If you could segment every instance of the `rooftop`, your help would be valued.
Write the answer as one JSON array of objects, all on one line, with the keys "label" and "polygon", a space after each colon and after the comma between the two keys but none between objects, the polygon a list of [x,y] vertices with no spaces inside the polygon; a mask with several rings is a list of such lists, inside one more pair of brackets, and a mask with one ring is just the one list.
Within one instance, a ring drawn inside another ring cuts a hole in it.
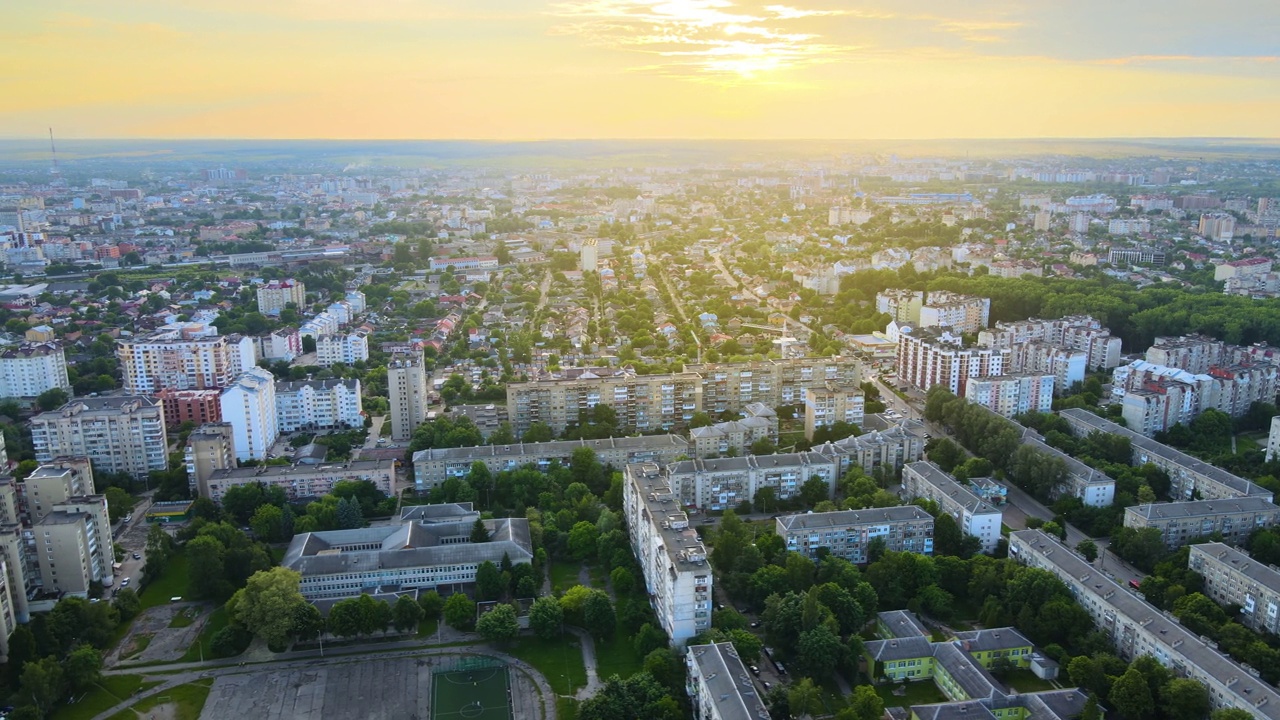
[{"label": "rooftop", "polygon": [[1241,497],[1243,498],[1143,504],[1126,508],[1126,515],[1132,514],[1150,520],[1220,516],[1226,514],[1267,512],[1280,509],[1266,499],[1258,497]]},{"label": "rooftop", "polygon": [[971,513],[977,514],[1000,513],[998,509],[974,493],[967,487],[961,484],[931,461],[918,461],[904,466],[908,469],[923,477],[925,481],[937,488],[940,492],[960,504]]},{"label": "rooftop", "polygon": [[599,452],[607,450],[643,450],[666,447],[679,451],[687,450],[688,442],[677,435],[658,435],[652,436],[610,438],[594,440],[571,440],[534,443],[516,443],[508,445],[488,445],[452,448],[433,448],[414,452],[413,463],[451,459],[464,460],[488,457],[523,456],[546,457],[570,457],[575,449],[586,447]]},{"label": "rooftop", "polygon": [[210,479],[247,478],[258,477],[263,479],[299,475],[322,475],[328,473],[355,473],[393,470],[395,465],[394,460],[353,460],[342,463],[285,465],[273,465],[218,469],[213,471]]},{"label": "rooftop", "polygon": [[925,637],[929,636],[929,632],[913,612],[906,610],[896,610],[892,611],[884,611],[877,614],[878,620],[897,638],[902,638],[918,636]]},{"label": "rooftop", "polygon": [[1193,563],[1197,555],[1202,555],[1230,567],[1239,573],[1276,593],[1280,593],[1280,572],[1274,568],[1252,559],[1244,552],[1219,542],[1211,542],[1191,545],[1191,559]]},{"label": "rooftop", "polygon": [[661,468],[655,463],[638,463],[627,466],[628,481],[636,488],[636,495],[644,505],[643,521],[650,523],[663,538],[663,546],[675,568],[688,569],[694,566],[703,566],[710,572],[707,562],[707,552],[695,530],[690,527],[688,516],[682,508],[678,497],[672,492],[663,475]]},{"label": "rooftop", "polygon": [[767,720],[770,716],[757,692],[755,685],[732,644],[724,643],[691,646],[686,650],[711,695],[709,700],[715,703],[720,720]]},{"label": "rooftop", "polygon": [[931,515],[918,506],[907,505],[894,507],[797,514],[781,516],[776,519],[778,527],[784,530],[793,531],[815,530],[853,525],[873,524],[932,519]]}]

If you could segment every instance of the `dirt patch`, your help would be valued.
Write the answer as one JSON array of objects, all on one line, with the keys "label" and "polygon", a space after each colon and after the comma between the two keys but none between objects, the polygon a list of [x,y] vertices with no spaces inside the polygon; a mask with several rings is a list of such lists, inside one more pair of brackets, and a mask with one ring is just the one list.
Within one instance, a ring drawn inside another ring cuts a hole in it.
[{"label": "dirt patch", "polygon": [[[207,621],[211,610],[208,606],[197,603],[177,603],[150,608],[135,618],[128,634],[112,653],[105,658],[105,665],[110,666],[122,662],[128,663],[169,662],[178,661],[195,642]],[[189,619],[191,623],[181,627],[173,627],[176,617],[186,612],[189,616],[178,620],[176,624],[181,625]],[[189,618],[190,612],[199,612],[195,618]]]}]

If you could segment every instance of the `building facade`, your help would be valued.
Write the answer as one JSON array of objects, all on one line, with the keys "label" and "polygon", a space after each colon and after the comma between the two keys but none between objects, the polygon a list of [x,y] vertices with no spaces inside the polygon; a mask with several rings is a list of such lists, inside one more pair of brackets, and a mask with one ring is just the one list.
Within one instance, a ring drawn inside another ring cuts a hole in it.
[{"label": "building facade", "polygon": [[88,457],[101,472],[122,472],[143,479],[153,470],[165,470],[168,466],[167,449],[168,445],[163,410],[159,402],[145,397],[127,396],[112,396],[93,398],[79,398],[54,411],[42,413],[31,419],[32,438],[37,462],[46,463],[62,457]]},{"label": "building facade", "polygon": [[[427,377],[422,352],[415,353],[399,353],[394,355],[388,365],[387,376],[392,440],[408,441],[418,426],[425,421],[429,402]],[[508,388],[509,398],[511,393]]]},{"label": "building facade", "polygon": [[110,588],[114,583],[113,565],[114,557],[111,527],[105,495],[69,497],[32,526],[42,583],[45,592],[62,593],[77,597],[88,597],[93,582]]},{"label": "building facade", "polygon": [[1202,500],[1136,505],[1125,509],[1124,526],[1136,529],[1155,528],[1160,531],[1167,547],[1176,549],[1198,538],[1205,538],[1219,532],[1224,542],[1231,544],[1243,543],[1254,531],[1280,523],[1280,508],[1265,499],[1256,497],[1243,497],[1234,499]]},{"label": "building facade", "polygon": [[200,425],[219,422],[221,418],[221,389],[189,390],[177,390],[168,388],[155,393],[155,398],[162,403],[166,425],[175,428],[187,421]]},{"label": "building facade", "polygon": [[357,379],[325,379],[325,380],[287,381],[276,381],[274,392],[276,410],[275,415],[280,433],[288,433],[300,430],[329,430],[341,428],[361,428],[364,424],[361,389],[361,382]]},{"label": "building facade", "polygon": [[948,291],[930,291],[927,300],[920,308],[919,327],[933,327],[946,328],[956,333],[975,333],[988,328],[990,312],[990,299],[953,293]]},{"label": "building facade", "polygon": [[804,404],[805,422],[805,437],[812,442],[817,428],[830,427],[840,422],[852,424],[860,427],[864,424],[865,406],[865,393],[860,387],[836,384],[830,381],[819,386],[805,388]]},{"label": "building facade", "polygon": [[184,462],[188,475],[189,487],[194,497],[210,497],[208,481],[215,470],[237,467],[234,444],[234,429],[229,423],[215,423],[202,426],[190,434],[184,452]]},{"label": "building facade", "polygon": [[838,463],[835,459],[812,452],[803,452],[704,460],[699,459],[676,462],[662,469],[665,482],[685,506],[713,511],[731,509],[746,500],[754,501],[760,489],[771,488],[777,499],[787,499],[796,496],[806,482],[815,477],[827,484],[829,498],[838,479]]},{"label": "building facade", "polygon": [[257,300],[259,312],[264,315],[279,316],[281,312],[289,303],[293,303],[296,309],[300,311],[306,309],[306,293],[304,283],[291,279],[270,282],[257,288]]},{"label": "building facade", "polygon": [[831,554],[857,564],[869,562],[868,553],[869,544],[876,539],[883,540],[886,550],[931,555],[933,550],[934,518],[918,506],[908,506],[800,514],[778,516],[775,520],[775,533],[783,539],[788,551],[801,553],[812,559],[817,559],[819,548],[827,548]]},{"label": "building facade", "polygon": [[182,390],[227,387],[240,369],[254,367],[256,360],[253,338],[243,337],[233,341],[228,337],[217,335],[217,329],[211,326],[191,324],[169,326],[146,334],[119,339],[116,351],[123,377],[124,391],[129,394],[152,394],[167,388]]},{"label": "building facade", "polygon": [[321,367],[330,367],[339,363],[349,365],[369,359],[368,335],[362,329],[346,334],[322,335],[316,338],[316,364]]},{"label": "building facade", "polygon": [[687,686],[695,720],[767,720],[770,716],[758,690],[732,643],[722,643],[689,646],[685,654],[689,680]]},{"label": "building facade", "polygon": [[1235,606],[1240,608],[1239,618],[1241,623],[1255,631],[1276,634],[1280,631],[1280,573],[1274,567],[1255,561],[1244,552],[1219,542],[1190,545],[1188,567],[1204,578],[1204,593],[1222,606]]},{"label": "building facade", "polygon": [[355,460],[335,463],[284,465],[212,469],[202,489],[202,495],[220,503],[228,490],[234,487],[259,483],[272,487],[280,487],[290,500],[320,497],[330,492],[337,483],[344,481],[369,481],[383,494],[394,495],[396,462],[391,460]]},{"label": "building facade", "polygon": [[837,463],[837,471],[840,478],[853,467],[860,468],[867,476],[875,476],[878,472],[894,478],[900,473],[904,465],[921,460],[926,439],[923,425],[916,421],[905,421],[879,430],[871,430],[863,434],[823,444],[812,448],[812,452],[835,459]]},{"label": "building facade", "polygon": [[261,368],[251,368],[239,376],[232,385],[223,390],[220,399],[222,421],[231,425],[234,435],[234,445],[238,461],[265,460],[279,434],[275,393],[275,379],[271,373]]},{"label": "building facade", "polygon": [[970,378],[1005,375],[1011,354],[1009,348],[970,347],[964,348],[960,338],[949,333],[925,329],[900,333],[896,369],[900,380],[922,391],[941,385],[961,397]]},{"label": "building facade", "polygon": [[1000,538],[1002,515],[1001,511],[987,502],[930,461],[921,461],[905,466],[902,479],[903,491],[907,497],[928,499],[938,504],[940,510],[952,516],[961,532],[978,538],[983,552],[990,553],[994,551]]},{"label": "building facade", "polygon": [[964,397],[970,401],[983,406],[1004,417],[1009,418],[1028,412],[1046,413],[1051,411],[1056,379],[1054,375],[1024,374],[971,378],[965,385]]},{"label": "building facade", "polygon": [[67,366],[64,349],[55,342],[24,343],[0,352],[0,398],[14,398],[33,399],[50,389],[61,389],[71,395],[72,387],[68,377]]}]

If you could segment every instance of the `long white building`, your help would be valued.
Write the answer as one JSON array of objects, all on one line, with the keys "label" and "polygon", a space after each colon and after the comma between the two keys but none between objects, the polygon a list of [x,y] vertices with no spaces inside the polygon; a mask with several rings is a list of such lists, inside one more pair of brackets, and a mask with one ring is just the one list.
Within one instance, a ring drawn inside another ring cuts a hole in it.
[{"label": "long white building", "polygon": [[965,398],[1006,418],[1010,418],[1026,412],[1051,412],[1055,385],[1055,375],[1027,374],[1014,374],[969,379],[966,384],[964,394]]},{"label": "long white building", "polygon": [[732,643],[723,643],[689,646],[685,655],[689,678],[687,687],[696,720],[769,720],[770,716],[762,697]]},{"label": "long white building", "polygon": [[697,459],[676,462],[661,470],[672,491],[685,506],[711,510],[731,509],[743,501],[753,501],[757,492],[764,488],[774,489],[777,499],[787,499],[797,495],[808,480],[817,477],[828,486],[828,498],[832,492],[839,477],[839,462],[834,458],[814,452],[802,452],[705,460]]},{"label": "long white building", "polygon": [[358,330],[350,333],[330,335],[322,335],[316,338],[316,364],[321,367],[329,367],[338,363],[350,365],[360,361],[367,361],[369,357],[368,336],[366,332]]},{"label": "long white building", "polygon": [[1257,718],[1280,720],[1280,693],[1167,615],[1095,568],[1064,544],[1040,530],[1025,530],[1012,533],[1009,540],[1009,555],[1023,564],[1050,572],[1065,584],[1081,607],[1089,613],[1098,629],[1110,638],[1119,657],[1129,662],[1143,655],[1150,655],[1177,675],[1195,680],[1206,685],[1213,709],[1238,708]]},{"label": "long white building", "polygon": [[869,544],[876,539],[884,540],[886,551],[903,552],[931,555],[933,550],[934,518],[917,505],[785,515],[775,518],[775,532],[784,542],[788,551],[798,552],[816,560],[819,548],[826,548],[833,555],[857,564],[868,563]]},{"label": "long white building", "polygon": [[71,395],[72,387],[69,381],[64,349],[55,342],[42,343],[26,343],[0,352],[0,398],[33,398],[50,389],[59,388]]},{"label": "long white building", "polygon": [[193,323],[168,326],[142,335],[122,338],[117,342],[116,354],[122,371],[124,391],[131,394],[151,394],[167,387],[178,390],[222,388],[230,384],[242,369],[255,367],[256,351],[253,337],[218,336],[216,327]]},{"label": "long white building", "polygon": [[1219,542],[1190,545],[1188,568],[1204,577],[1204,593],[1221,605],[1240,607],[1240,622],[1255,631],[1276,634],[1280,631],[1280,573],[1275,568],[1256,561],[1244,552]]},{"label": "long white building", "polygon": [[710,629],[712,609],[712,572],[706,549],[691,526],[678,498],[664,480],[659,466],[654,463],[630,464],[625,471],[623,502],[632,547],[642,569],[648,594],[659,623],[676,646],[682,646],[692,637]]},{"label": "long white building", "polygon": [[274,376],[262,368],[251,368],[240,375],[233,384],[222,392],[220,399],[222,421],[231,425],[234,433],[234,444],[237,460],[244,461],[252,459],[264,460],[279,435]]},{"label": "long white building", "polygon": [[995,550],[1001,535],[1002,512],[949,475],[931,461],[921,461],[905,466],[902,479],[903,491],[908,497],[929,499],[938,504],[940,510],[952,516],[961,532],[979,538],[983,552],[990,553]]},{"label": "long white building", "polygon": [[280,433],[287,433],[302,430],[324,430],[342,428],[360,428],[364,422],[360,381],[356,379],[326,379],[299,381],[276,381],[275,389],[276,418]]}]

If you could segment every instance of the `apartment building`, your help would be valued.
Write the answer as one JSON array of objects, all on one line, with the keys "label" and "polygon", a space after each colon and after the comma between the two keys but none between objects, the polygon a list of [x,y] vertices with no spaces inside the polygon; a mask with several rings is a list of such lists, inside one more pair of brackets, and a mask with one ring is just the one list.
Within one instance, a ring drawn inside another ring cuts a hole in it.
[{"label": "apartment building", "polygon": [[1073,457],[1045,443],[1039,435],[1030,429],[1024,428],[1021,443],[1032,447],[1044,454],[1062,461],[1068,471],[1065,484],[1054,489],[1051,495],[1054,500],[1068,494],[1078,498],[1086,505],[1093,507],[1108,507],[1112,505],[1115,495],[1115,481],[1103,472],[1095,469]]},{"label": "apartment building", "polygon": [[787,499],[797,495],[805,482],[816,476],[828,485],[830,494],[838,477],[838,464],[835,459],[812,452],[802,452],[705,460],[700,459],[680,461],[667,466],[663,471],[667,484],[685,506],[711,510],[731,509],[744,500],[753,501],[757,492],[764,487],[772,488],[779,499]]},{"label": "apartment building", "polygon": [[1270,462],[1280,455],[1280,416],[1272,417],[1265,454],[1265,461]]},{"label": "apartment building", "polygon": [[1064,394],[1076,384],[1084,382],[1089,356],[1083,351],[1036,341],[1015,344],[1011,349],[1009,372],[1015,374],[1025,373],[1032,374],[1050,374],[1054,376],[1054,391],[1058,394]]},{"label": "apartment building", "polygon": [[978,342],[981,346],[996,348],[1012,348],[1021,343],[1037,342],[1056,347],[1064,347],[1069,350],[1085,352],[1087,369],[1111,369],[1119,365],[1121,353],[1121,339],[1114,336],[1093,317],[1085,315],[1079,315],[1050,320],[1034,318],[1025,321],[1011,322],[998,322],[992,330],[979,333]]},{"label": "apartment building", "polygon": [[291,328],[281,328],[267,335],[259,336],[254,339],[258,357],[272,361],[282,360],[288,362],[303,354],[301,336],[297,329]]},{"label": "apartment building", "polygon": [[767,720],[771,717],[757,688],[732,643],[724,642],[704,645],[692,645],[687,648],[685,658],[689,680],[687,688],[695,720]]},{"label": "apartment building", "polygon": [[703,409],[708,413],[741,412],[753,403],[759,403],[772,408],[803,403],[805,390],[810,387],[823,387],[827,382],[848,386],[859,386],[863,380],[862,361],[850,356],[832,356],[765,360],[736,363],[716,363],[684,364],[684,373],[697,373],[702,379],[701,401]]},{"label": "apartment building", "polygon": [[1235,417],[1243,416],[1254,402],[1272,403],[1276,395],[1279,367],[1268,362],[1260,363],[1248,362],[1210,366],[1205,374],[1139,361],[1115,368],[1112,380],[1112,399],[1121,401],[1129,427],[1148,435],[1165,430],[1177,423],[1187,424],[1205,410],[1216,409]]},{"label": "apartment building", "polygon": [[1056,379],[1054,375],[1028,374],[1011,374],[969,379],[965,385],[964,396],[969,401],[985,407],[1007,419],[1026,412],[1051,412]]},{"label": "apartment building", "polygon": [[122,338],[117,342],[116,353],[123,376],[124,391],[129,394],[153,394],[166,388],[181,390],[193,389],[222,388],[230,384],[241,369],[254,367],[256,362],[255,344],[252,338],[219,336],[216,327],[198,324],[181,324],[167,326],[145,334]]},{"label": "apartment building", "polygon": [[776,412],[762,403],[751,403],[743,409],[745,416],[740,420],[727,421],[690,429],[690,439],[694,449],[694,457],[703,458],[749,454],[751,446],[758,440],[766,439],[776,444],[778,440],[778,421]]},{"label": "apartment building", "polygon": [[[428,393],[429,389],[422,351],[414,353],[396,353],[388,363],[387,376],[392,440],[405,441],[410,439],[416,429],[426,418],[429,401]],[[510,386],[508,386],[508,400],[511,395]]]},{"label": "apartment building", "polygon": [[865,404],[865,392],[859,387],[826,382],[819,386],[809,387],[804,390],[805,435],[808,440],[812,441],[818,428],[830,427],[840,422],[852,424],[860,427],[864,424]]},{"label": "apartment building", "polygon": [[67,502],[69,498],[93,495],[96,490],[91,463],[88,458],[68,458],[64,457],[41,465],[34,470],[21,485],[22,507],[26,510],[26,523],[37,523],[61,504]]},{"label": "apartment building", "polygon": [[1000,538],[1002,515],[1001,511],[984,500],[929,460],[905,465],[902,476],[903,493],[910,498],[925,498],[938,504],[940,510],[952,516],[961,531],[980,539],[983,552],[990,553],[994,551]]},{"label": "apartment building", "polygon": [[415,452],[412,458],[415,486],[419,492],[434,488],[449,478],[467,476],[475,462],[483,462],[493,474],[529,465],[544,471],[554,464],[568,466],[575,451],[582,448],[590,448],[602,464],[619,468],[630,464],[648,462],[665,465],[689,453],[689,442],[674,434],[635,437],[493,445],[453,448],[432,448]]},{"label": "apartment building", "polygon": [[658,621],[674,645],[681,647],[692,637],[711,628],[713,576],[706,549],[692,528],[677,496],[666,482],[657,463],[642,463],[626,466],[623,499],[628,531],[634,553],[641,566],[648,595]]},{"label": "apartment building", "polygon": [[305,284],[296,280],[288,279],[286,280],[273,281],[257,288],[257,298],[258,310],[261,314],[271,316],[279,316],[282,310],[291,302],[298,311],[306,308],[306,295]]},{"label": "apartment building", "polygon": [[321,367],[330,367],[339,363],[349,365],[369,359],[368,335],[363,329],[344,334],[322,335],[316,338],[316,364]]},{"label": "apartment building", "polygon": [[181,390],[167,388],[155,393],[154,397],[162,403],[166,425],[175,428],[186,422],[192,422],[198,425],[219,422],[221,418],[221,389]]},{"label": "apartment building", "polygon": [[990,299],[943,291],[932,291],[928,293],[927,300],[920,308],[918,326],[926,328],[931,327],[946,328],[955,333],[974,333],[987,328],[989,324],[990,308]]},{"label": "apartment building", "polygon": [[899,424],[888,425],[882,429],[873,429],[866,433],[823,444],[812,448],[812,452],[836,460],[838,476],[843,477],[852,467],[857,467],[870,477],[878,471],[896,477],[904,465],[921,460],[926,439],[923,425],[917,421],[904,421]]},{"label": "apartment building", "polygon": [[[1230,243],[1233,238],[1236,225],[1235,217],[1229,213],[1221,212],[1213,212],[1200,215],[1198,230],[1199,234],[1213,241]],[[1215,280],[1218,279],[1215,274]]]},{"label": "apartment building", "polygon": [[687,425],[695,413],[703,409],[702,396],[702,379],[697,373],[689,372],[671,374],[639,376],[628,368],[603,376],[589,371],[571,379],[553,379],[507,384],[507,416],[517,434],[524,434],[534,422],[543,422],[559,434],[569,425],[577,422],[580,415],[600,404],[613,406],[620,426],[638,431],[667,430]]},{"label": "apartment building", "polygon": [[358,428],[364,425],[361,386],[359,379],[324,379],[326,380],[276,381],[274,390],[275,414],[279,432],[288,433],[300,430],[329,430],[343,428]]},{"label": "apartment building", "polygon": [[125,395],[93,398],[77,398],[57,410],[42,413],[32,418],[30,427],[37,462],[46,463],[62,457],[88,457],[99,471],[127,473],[137,478],[144,478],[151,470],[165,470],[168,466],[167,450],[168,444],[162,406],[158,401],[143,397]]},{"label": "apartment building", "polygon": [[301,337],[308,337],[317,338],[324,335],[330,335],[338,333],[342,326],[342,322],[339,316],[329,310],[324,310],[301,324],[298,332]]},{"label": "apartment building", "polygon": [[1223,341],[1200,334],[1192,334],[1181,336],[1157,336],[1153,345],[1146,350],[1145,357],[1146,361],[1153,365],[1183,370],[1193,374],[1207,374],[1212,367],[1231,363],[1232,359],[1228,352],[1228,345]]},{"label": "apartment building", "polygon": [[878,313],[890,315],[894,321],[901,325],[915,326],[920,324],[920,318],[924,297],[923,291],[890,288],[876,294],[876,308]]},{"label": "apartment building", "polygon": [[228,423],[205,424],[189,435],[184,452],[184,463],[187,470],[189,483],[193,496],[202,497],[210,497],[208,481],[215,470],[237,467],[234,444],[234,428]]},{"label": "apartment building", "polygon": [[1025,530],[1011,533],[1009,540],[1009,555],[1020,563],[1048,571],[1062,581],[1092,618],[1097,628],[1110,638],[1119,657],[1129,662],[1143,655],[1150,655],[1177,675],[1198,681],[1208,688],[1213,709],[1238,708],[1256,717],[1280,720],[1280,693],[1176,621],[1145,601],[1136,593],[1122,586],[1095,568],[1064,544],[1040,530]]},{"label": "apartment building", "polygon": [[594,238],[590,238],[583,241],[580,248],[579,269],[582,272],[595,272],[598,270],[599,258],[599,241]]},{"label": "apartment building", "polygon": [[344,481],[369,481],[387,496],[394,493],[396,460],[354,460],[340,463],[283,465],[212,469],[202,489],[202,495],[220,503],[227,491],[234,487],[257,483],[281,488],[290,500],[320,497],[330,492],[335,484]]},{"label": "apartment building", "polygon": [[7,560],[0,560],[0,633],[4,633],[4,637],[0,639],[0,662],[8,662],[8,638],[16,628],[18,623],[27,620],[19,615],[17,598],[21,597],[24,602],[26,598],[22,593],[23,588],[11,586]]},{"label": "apartment building", "polygon": [[265,460],[279,434],[275,393],[275,379],[271,373],[261,368],[251,368],[240,375],[230,386],[223,390],[220,399],[222,421],[230,424],[233,430],[236,456],[239,461],[254,460]]},{"label": "apartment building", "polygon": [[1130,439],[1133,455],[1131,465],[1140,466],[1149,462],[1161,468],[1169,475],[1171,482],[1170,496],[1178,499],[1189,500],[1194,496],[1203,499],[1225,499],[1247,497],[1260,497],[1271,503],[1273,495],[1270,491],[1250,481],[1162,444],[1140,434],[1081,409],[1064,409],[1059,412],[1075,436],[1082,437],[1096,431]]},{"label": "apartment building", "polygon": [[779,516],[775,519],[775,533],[784,540],[788,551],[801,553],[812,559],[817,559],[819,548],[826,548],[833,555],[857,564],[868,563],[868,545],[877,538],[885,542],[885,550],[930,555],[933,550],[934,518],[918,506],[908,506],[798,514]]},{"label": "apartment building", "polygon": [[491,536],[487,543],[471,543],[469,534],[480,515],[467,504],[420,506],[404,510],[431,510],[404,514],[400,523],[357,529],[314,532],[295,535],[280,564],[301,574],[300,591],[310,601],[333,601],[367,594],[390,601],[400,592],[437,590],[446,595],[474,586],[477,569],[483,562],[529,564],[533,557],[527,518],[507,518],[482,521]]},{"label": "apartment building", "polygon": [[28,343],[5,349],[0,354],[0,398],[11,398],[32,399],[49,390],[57,388],[64,390],[70,395],[73,391],[68,375],[64,349],[57,342],[46,342]]},{"label": "apartment building", "polygon": [[1136,529],[1155,528],[1160,531],[1165,542],[1170,549],[1176,549],[1196,539],[1219,533],[1225,542],[1235,544],[1243,542],[1256,530],[1280,523],[1280,508],[1261,497],[1242,497],[1233,499],[1199,500],[1181,502],[1155,503],[1132,506],[1125,509],[1124,526]]},{"label": "apartment building", "polygon": [[941,385],[957,395],[964,395],[966,385],[970,378],[1004,375],[1012,353],[1008,348],[964,347],[960,338],[945,331],[924,329],[911,332],[900,332],[896,368],[900,380],[922,391]]},{"label": "apartment building", "polygon": [[87,597],[94,581],[108,588],[114,584],[113,566],[114,554],[106,497],[99,495],[72,497],[54,506],[53,510],[32,525],[36,553],[44,592],[60,593],[78,597]]},{"label": "apartment building", "polygon": [[1215,281],[1234,280],[1268,275],[1272,272],[1273,264],[1272,259],[1265,257],[1253,257],[1249,258],[1221,263],[1215,263],[1215,270],[1214,277]]},{"label": "apartment building", "polygon": [[1255,561],[1242,551],[1220,542],[1208,542],[1190,546],[1188,567],[1204,578],[1203,592],[1221,605],[1240,607],[1240,622],[1255,631],[1276,634],[1280,631],[1280,572],[1274,567]]}]

